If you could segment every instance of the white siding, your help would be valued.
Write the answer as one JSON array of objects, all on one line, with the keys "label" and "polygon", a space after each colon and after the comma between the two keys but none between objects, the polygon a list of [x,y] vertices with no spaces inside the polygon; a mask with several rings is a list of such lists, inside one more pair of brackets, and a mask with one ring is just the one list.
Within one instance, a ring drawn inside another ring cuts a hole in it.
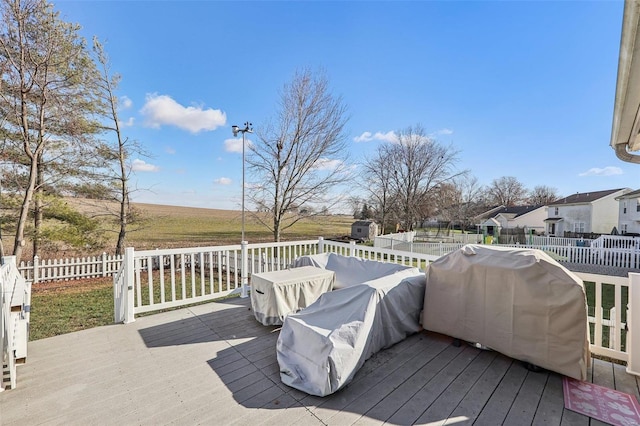
[{"label": "white siding", "polygon": [[606,234],[610,234],[613,228],[619,226],[619,211],[620,201],[614,199],[630,191],[625,189],[599,199],[593,202],[592,218],[593,222],[593,229],[591,232]]},{"label": "white siding", "polygon": [[[626,233],[640,233],[640,213],[637,208],[640,204],[640,196],[639,198],[635,198],[619,200],[618,232],[622,233],[626,225]],[[626,213],[623,209],[626,202]]]}]

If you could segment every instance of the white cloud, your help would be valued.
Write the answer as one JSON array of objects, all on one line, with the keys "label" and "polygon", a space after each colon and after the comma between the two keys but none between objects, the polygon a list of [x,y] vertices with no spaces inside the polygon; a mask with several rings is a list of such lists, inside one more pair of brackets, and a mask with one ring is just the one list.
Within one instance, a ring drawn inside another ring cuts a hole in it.
[{"label": "white cloud", "polygon": [[314,169],[319,170],[334,170],[336,169],[343,164],[341,160],[333,160],[326,158],[319,158],[314,165]]},{"label": "white cloud", "polygon": [[392,142],[396,141],[397,137],[394,131],[390,131],[385,133],[377,132],[374,134],[368,131],[364,131],[360,136],[354,137],[354,141],[358,143],[361,142],[369,142],[375,140],[385,141],[388,142]]},{"label": "white cloud", "polygon": [[[224,142],[225,147],[225,151],[229,152],[238,153],[242,153],[242,138],[232,138],[230,139],[226,139]],[[245,138],[245,150],[248,150],[252,146],[252,142],[248,139]]]},{"label": "white cloud", "polygon": [[436,135],[450,135],[454,133],[453,130],[446,128],[444,128],[439,130],[433,133]]},{"label": "white cloud", "polygon": [[146,99],[146,102],[140,113],[145,116],[145,124],[150,127],[158,128],[164,125],[172,125],[188,131],[192,133],[198,133],[201,131],[211,131],[226,123],[226,114],[220,110],[208,109],[204,109],[200,106],[195,107],[193,106],[186,107],[179,104],[169,96],[165,95],[149,94]]},{"label": "white cloud", "polygon": [[621,168],[613,166],[609,166],[602,168],[592,168],[585,172],[579,174],[579,176],[605,176],[620,175],[624,173]]},{"label": "white cloud", "polygon": [[123,109],[127,109],[132,107],[133,103],[130,98],[126,97],[128,96],[123,96],[119,98],[120,107]]},{"label": "white cloud", "polygon": [[229,178],[225,177],[221,177],[221,178],[216,179],[215,178],[214,183],[221,185],[230,185],[232,182],[233,181]]},{"label": "white cloud", "polygon": [[134,117],[131,117],[125,121],[120,120],[119,123],[121,127],[131,127],[134,125],[134,121],[135,121]]},{"label": "white cloud", "polygon": [[161,169],[158,166],[151,164],[139,159],[136,159],[132,161],[131,167],[133,171],[150,172],[157,172]]}]

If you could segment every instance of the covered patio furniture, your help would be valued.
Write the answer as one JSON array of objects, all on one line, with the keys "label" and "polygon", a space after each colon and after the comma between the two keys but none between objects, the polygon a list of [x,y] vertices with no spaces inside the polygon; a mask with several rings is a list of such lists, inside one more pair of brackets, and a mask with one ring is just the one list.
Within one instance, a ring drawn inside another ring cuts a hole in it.
[{"label": "covered patio furniture", "polygon": [[256,319],[264,325],[280,325],[288,314],[299,311],[316,301],[321,294],[333,289],[335,278],[335,272],[312,266],[253,274],[251,278],[251,303]]},{"label": "covered patio furniture", "polygon": [[426,275],[427,281],[424,302],[423,325],[425,329],[444,334],[487,347],[511,357],[577,379],[586,380],[590,356],[586,298],[582,281],[552,258],[541,250],[498,247],[483,245],[468,245],[440,258],[429,266]]},{"label": "covered patio furniture", "polygon": [[419,322],[424,292],[425,280],[424,273],[416,268],[406,268],[375,279],[323,294],[315,303],[303,310],[286,317],[277,342],[277,358],[283,383],[313,395],[324,396],[335,392],[348,384],[367,359],[380,350],[396,343],[421,329]]},{"label": "covered patio furniture", "polygon": [[412,269],[412,267],[393,263],[369,260],[351,256],[344,256],[333,253],[321,253],[321,254],[301,256],[295,259],[293,265],[294,267],[309,266],[314,266],[333,271],[336,273],[336,280],[334,285],[334,289],[339,289],[369,281],[400,271]]}]

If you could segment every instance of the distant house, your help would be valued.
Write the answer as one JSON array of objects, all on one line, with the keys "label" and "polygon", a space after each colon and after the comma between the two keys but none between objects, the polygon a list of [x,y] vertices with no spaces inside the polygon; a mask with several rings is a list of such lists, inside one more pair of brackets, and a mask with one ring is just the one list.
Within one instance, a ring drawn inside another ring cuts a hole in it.
[{"label": "distant house", "polygon": [[351,227],[351,238],[356,239],[373,240],[378,234],[378,225],[372,221],[365,220],[354,222]]},{"label": "distant house", "polygon": [[619,212],[618,225],[617,229],[620,234],[640,234],[640,190],[636,190],[625,194],[616,198],[619,204]]},{"label": "distant house", "polygon": [[544,232],[545,226],[546,211],[545,206],[538,205],[536,206],[503,206],[495,207],[476,217],[479,221],[477,225],[485,236],[497,237],[505,230],[509,230],[519,228],[523,234],[529,234],[532,230],[536,233]]},{"label": "distant house", "polygon": [[630,192],[630,188],[615,189],[582,193],[577,193],[554,202],[548,206],[546,224],[547,234],[551,236],[565,236],[565,233],[572,233],[578,235],[587,233],[608,234],[619,224],[619,203],[616,199]]}]

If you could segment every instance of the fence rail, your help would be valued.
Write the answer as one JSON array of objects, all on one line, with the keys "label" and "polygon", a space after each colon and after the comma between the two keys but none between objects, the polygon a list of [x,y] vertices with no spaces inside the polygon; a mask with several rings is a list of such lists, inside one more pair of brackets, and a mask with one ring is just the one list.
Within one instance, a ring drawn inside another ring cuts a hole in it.
[{"label": "fence rail", "polygon": [[249,280],[252,274],[290,268],[297,256],[329,252],[413,266],[425,269],[437,256],[380,249],[348,243],[327,241],[321,238],[316,240],[289,242],[235,245],[212,247],[140,251],[127,248],[122,269],[114,275],[114,309],[116,322],[132,322],[136,314],[213,300],[234,293],[246,294]]},{"label": "fence rail", "polygon": [[590,336],[590,346],[591,352],[597,355],[605,356],[622,361],[627,362],[629,357],[628,351],[629,347],[627,340],[627,307],[629,303],[630,278],[622,277],[584,273],[575,273],[584,283],[588,301],[588,317]]},{"label": "fence rail", "polygon": [[35,283],[47,281],[72,280],[87,278],[107,277],[112,275],[118,271],[121,267],[123,256],[117,255],[109,255],[104,252],[101,256],[61,259],[45,259],[43,260],[36,256],[30,261],[21,261],[18,269],[24,278]]},{"label": "fence rail", "polygon": [[[620,238],[607,239],[607,243],[597,244],[588,240],[569,238],[532,236],[532,244],[497,244],[502,246],[541,249],[562,263],[586,264],[605,267],[626,268],[632,270],[640,269],[640,250],[633,245]],[[24,278],[35,283],[41,282],[113,276],[121,268],[123,256],[103,254],[99,256],[65,259],[54,259],[42,260],[36,257],[30,262],[21,261],[18,269]],[[275,270],[285,268],[301,253],[309,253],[313,250],[317,250],[317,240],[303,242],[250,244],[248,248],[248,268],[250,272]],[[358,245],[358,252],[368,256],[376,250],[386,250],[390,251],[376,256],[385,257],[396,251],[409,252],[404,256],[442,256],[463,246],[466,242],[449,243],[445,242],[432,243],[414,242],[409,237],[414,233],[401,233],[405,240],[391,239],[386,236],[376,237],[374,248]],[[344,252],[351,252],[351,244],[330,242]],[[227,262],[233,272],[235,257],[234,252],[229,252]],[[477,234],[463,234],[468,236],[469,243],[476,243]],[[161,251],[148,249],[147,256],[158,255]],[[273,247],[280,247],[274,256],[270,256]],[[189,249],[174,249],[186,253]],[[190,254],[184,259],[190,262]],[[195,258],[196,266],[200,259]],[[331,243],[325,239],[324,244]],[[169,262],[166,257],[163,262]]]},{"label": "fence rail", "polygon": [[[248,244],[213,247],[142,251],[136,252],[131,248],[126,251],[122,269],[114,277],[114,297],[116,322],[132,322],[136,314],[211,300],[242,291],[252,274],[289,268],[297,256],[327,252],[373,260],[416,266],[426,271],[428,264],[443,255],[445,244],[437,244],[432,247],[429,254],[377,248],[320,239],[316,240],[280,243]],[[592,353],[628,362],[630,355],[626,326],[628,322],[626,305],[630,305],[630,278],[578,273],[578,277],[585,283],[589,309],[588,316]],[[243,269],[243,255],[247,260]],[[581,251],[588,249],[580,246]],[[446,245],[448,251],[452,245]]]}]

